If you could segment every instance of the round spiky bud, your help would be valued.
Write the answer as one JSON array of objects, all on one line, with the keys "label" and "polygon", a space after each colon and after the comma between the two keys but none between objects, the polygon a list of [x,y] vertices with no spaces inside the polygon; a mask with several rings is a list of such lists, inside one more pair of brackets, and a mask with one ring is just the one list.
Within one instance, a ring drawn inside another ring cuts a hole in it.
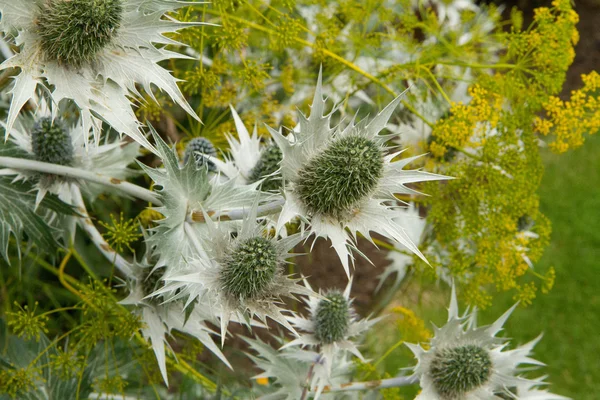
[{"label": "round spiky bud", "polygon": [[201,137],[197,137],[189,141],[186,147],[184,158],[184,164],[187,164],[190,158],[193,156],[196,162],[197,169],[205,166],[207,166],[209,171],[215,172],[217,168],[214,163],[208,160],[202,154],[208,155],[213,157],[217,157],[217,152],[214,146],[211,141],[205,138]]},{"label": "round spiky bud", "polygon": [[335,342],[342,339],[346,336],[350,322],[350,311],[348,301],[340,291],[334,291],[325,296],[325,299],[321,300],[317,307],[315,318],[315,336],[321,343],[328,344]]},{"label": "round spiky bud", "polygon": [[280,260],[278,252],[273,242],[268,239],[261,237],[253,237],[241,241],[238,245],[234,247],[227,257],[224,264],[224,268],[221,275],[221,283],[223,288],[228,294],[241,299],[250,299],[260,296],[273,280],[276,274],[280,264]]},{"label": "round spiky bud", "polygon": [[41,48],[48,59],[68,66],[79,67],[93,60],[97,53],[110,43],[121,23],[123,11],[122,0],[43,0],[37,18],[36,32],[41,40]]},{"label": "round spiky bud", "polygon": [[458,347],[441,349],[435,354],[431,364],[430,372],[434,386],[439,394],[443,399],[452,400],[462,398],[461,396],[470,391],[479,387],[488,381],[492,373],[492,362],[487,350],[475,345],[467,345]]},{"label": "round spiky bud", "polygon": [[71,138],[64,126],[59,120],[52,120],[48,116],[37,121],[33,128],[31,135],[32,150],[37,160],[39,161],[67,166],[72,165],[74,158],[74,151]]},{"label": "round spiky bud", "polygon": [[273,143],[266,148],[264,149],[258,162],[249,173],[249,182],[252,183],[257,181],[267,176],[269,177],[262,182],[262,190],[269,191],[278,190],[281,186],[281,176],[270,176],[276,172],[279,168],[282,160],[282,153],[278,146]]},{"label": "round spiky bud", "polygon": [[352,209],[375,189],[379,179],[383,174],[384,163],[383,156],[380,146],[372,140],[359,136],[345,136],[334,141],[323,151],[311,159],[303,169],[299,172],[296,190],[300,198],[311,213],[331,216],[337,219],[343,219],[352,213]]}]

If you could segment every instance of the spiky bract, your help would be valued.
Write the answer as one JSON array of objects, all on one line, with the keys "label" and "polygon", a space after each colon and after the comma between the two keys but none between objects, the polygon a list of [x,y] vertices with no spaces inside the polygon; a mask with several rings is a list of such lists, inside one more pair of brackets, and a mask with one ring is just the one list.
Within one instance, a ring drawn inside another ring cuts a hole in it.
[{"label": "spiky bract", "polygon": [[335,342],[344,338],[347,334],[350,320],[350,314],[348,301],[341,292],[336,291],[330,293],[319,303],[315,317],[315,337],[321,342],[327,344]]},{"label": "spiky bract", "polygon": [[489,379],[492,372],[492,362],[487,350],[475,345],[465,345],[457,347],[442,349],[436,353],[432,361],[430,371],[434,385],[438,393],[445,399],[450,400],[460,398],[460,396],[486,383]]},{"label": "spiky bract", "polygon": [[205,164],[208,168],[208,170],[213,172],[217,169],[214,163],[210,161],[202,155],[208,155],[212,157],[217,157],[217,152],[214,146],[211,141],[205,138],[201,137],[196,137],[187,144],[184,156],[184,163],[187,163],[191,156],[194,156],[197,168],[205,167]]},{"label": "spiky bract", "polygon": [[31,133],[31,140],[32,150],[37,160],[49,163],[63,165],[72,165],[74,158],[74,150],[71,138],[61,121],[57,120],[53,120],[49,117],[44,117],[37,121]]},{"label": "spiky bract", "polygon": [[340,219],[349,214],[357,204],[374,190],[383,173],[384,165],[383,155],[380,146],[372,140],[356,135],[338,138],[322,152],[311,159],[304,168],[300,171],[296,189],[300,198],[311,213],[331,216]]},{"label": "spiky bract", "polygon": [[273,143],[264,149],[257,164],[251,170],[248,178],[249,182],[255,182],[266,177],[262,184],[262,189],[265,191],[269,191],[278,190],[281,186],[281,177],[271,176],[280,168],[280,164],[282,160],[282,153],[278,146]]},{"label": "spiky bract", "polygon": [[56,61],[67,66],[78,67],[93,60],[96,54],[106,46],[111,41],[120,25],[123,11],[121,0],[49,0],[42,3],[36,21],[36,32],[41,40],[41,47],[48,60]]},{"label": "spiky bract", "polygon": [[251,237],[240,242],[231,252],[227,257],[221,277],[221,282],[225,291],[229,294],[238,298],[245,299],[253,298],[262,294],[273,280],[279,266],[279,256],[278,251],[272,241],[262,237]]}]

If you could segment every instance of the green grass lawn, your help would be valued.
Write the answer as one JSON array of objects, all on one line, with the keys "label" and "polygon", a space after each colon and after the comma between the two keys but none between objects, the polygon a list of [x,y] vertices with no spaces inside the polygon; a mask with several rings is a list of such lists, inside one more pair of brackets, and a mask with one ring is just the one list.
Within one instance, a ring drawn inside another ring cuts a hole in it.
[{"label": "green grass lawn", "polygon": [[[517,308],[505,326],[506,336],[513,338],[513,345],[526,343],[544,332],[543,340],[536,346],[534,357],[548,365],[532,376],[548,375],[552,392],[578,400],[598,400],[600,391],[600,134],[589,138],[583,147],[561,155],[552,154],[548,151],[543,151],[546,169],[540,192],[542,211],[552,220],[553,228],[551,243],[536,268],[543,272],[552,266],[556,269],[556,281],[553,290],[548,294],[539,293],[532,306]],[[398,297],[394,303],[408,306],[427,322],[432,321],[439,325],[444,324],[450,292],[446,287],[420,286],[418,282],[412,282],[410,295]],[[494,306],[480,314],[480,324],[491,323],[515,303],[511,295],[503,295],[495,299]],[[392,353],[382,365],[390,374],[395,374],[399,368],[414,364],[411,353],[402,347]],[[387,339],[398,340],[397,334],[380,331],[394,327],[381,325],[379,332],[369,337],[369,345],[377,353],[391,345]],[[415,388],[406,388],[407,399],[414,395]],[[424,293],[415,298],[415,291]]]},{"label": "green grass lawn", "polygon": [[[536,348],[536,357],[549,365],[544,370],[549,376],[553,392],[579,400],[598,399],[600,391],[600,134],[588,138],[583,147],[562,155],[544,154],[546,169],[540,192],[541,198],[541,210],[552,220],[553,230],[551,243],[538,265],[542,271],[553,265],[556,269],[556,282],[553,290],[547,295],[540,294],[531,307],[517,309],[507,324],[507,332],[517,342],[522,343],[533,338],[540,332],[544,332],[544,338]],[[513,302],[509,297],[498,300],[493,308],[485,313],[486,321],[498,315]]]}]

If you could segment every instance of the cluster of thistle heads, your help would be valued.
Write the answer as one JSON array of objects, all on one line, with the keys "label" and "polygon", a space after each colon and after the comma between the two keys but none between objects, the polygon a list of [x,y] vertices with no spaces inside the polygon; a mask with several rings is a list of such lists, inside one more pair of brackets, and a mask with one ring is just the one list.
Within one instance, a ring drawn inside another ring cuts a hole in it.
[{"label": "cluster of thistle heads", "polygon": [[[167,335],[177,329],[198,339],[227,365],[231,366],[222,351],[232,322],[258,328],[278,323],[291,337],[280,350],[266,349],[257,340],[247,339],[258,353],[253,359],[289,398],[300,398],[306,391],[316,398],[331,385],[351,378],[351,357],[363,358],[357,347],[359,338],[375,324],[377,319],[361,319],[352,308],[349,283],[345,290],[314,291],[301,275],[287,274],[293,247],[308,240],[329,240],[351,283],[355,257],[365,257],[357,248],[358,236],[372,241],[373,232],[426,260],[409,234],[414,228],[403,223],[407,205],[398,200],[397,194],[417,195],[411,184],[448,179],[448,177],[406,168],[415,158],[403,158],[385,127],[403,97],[399,96],[372,118],[332,121],[338,107],[327,106],[320,75],[309,115],[300,115],[297,127],[268,129],[271,137],[267,141],[248,131],[235,111],[233,115],[237,132],[228,136],[230,151],[221,157],[209,140],[197,137],[189,142],[182,157],[151,128],[153,144],[132,111],[131,96],[139,97],[141,88],[151,94],[152,84],[163,90],[193,117],[198,118],[177,87],[176,81],[158,62],[183,56],[164,47],[179,44],[166,35],[186,26],[164,14],[182,7],[186,3],[167,0],[142,1],[138,0],[0,0],[0,28],[18,50],[1,65],[0,69],[19,68],[10,92],[12,96],[5,127],[6,137],[39,162],[104,173],[129,164],[137,155],[137,144],[132,152],[125,152],[122,141],[108,141],[105,124],[159,156],[163,164],[155,169],[139,163],[155,184],[155,209],[161,216],[145,234],[146,254],[141,259],[127,260],[119,255],[119,267],[130,293],[124,301],[145,322],[141,332],[153,348],[165,383],[168,379],[166,367]],[[454,304],[447,325],[437,331],[428,350],[413,348],[419,363],[414,370],[414,382],[419,381],[424,389],[419,398],[444,400],[497,398],[502,394],[524,399],[544,382],[515,377],[518,363],[530,363],[530,346],[503,353],[506,341],[495,337],[505,319],[491,327],[477,328],[474,314],[460,317]],[[53,191],[66,202],[75,202],[84,186],[80,180],[63,180],[37,186],[40,192]],[[284,298],[304,298],[307,311],[299,314],[287,308]],[[76,122],[61,121],[65,109],[75,110]],[[8,172],[29,180],[40,178],[18,169]],[[33,116],[20,109],[28,102],[38,111]],[[220,337],[221,346],[216,345],[213,338]],[[296,359],[295,369],[286,364]]]}]

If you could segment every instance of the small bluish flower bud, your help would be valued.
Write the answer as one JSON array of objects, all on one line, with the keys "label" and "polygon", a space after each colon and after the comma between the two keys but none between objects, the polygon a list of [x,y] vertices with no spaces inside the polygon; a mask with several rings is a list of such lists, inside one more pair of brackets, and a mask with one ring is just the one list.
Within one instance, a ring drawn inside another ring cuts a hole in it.
[{"label": "small bluish flower bud", "polygon": [[196,162],[197,169],[203,167],[206,165],[209,171],[215,172],[217,169],[214,163],[210,161],[205,157],[202,156],[202,154],[208,155],[213,157],[217,157],[217,152],[214,146],[211,141],[205,138],[201,137],[197,137],[189,141],[186,147],[184,155],[184,164],[187,164],[191,157],[193,156]]},{"label": "small bluish flower bud", "polygon": [[348,217],[356,206],[375,189],[379,180],[383,176],[384,164],[383,155],[379,145],[372,140],[359,136],[346,136],[335,140],[322,152],[311,159],[303,169],[298,173],[299,177],[296,188],[298,195],[310,213],[330,216],[340,220]]},{"label": "small bluish flower bud", "polygon": [[72,165],[74,158],[74,151],[71,138],[64,126],[58,119],[52,120],[48,116],[37,121],[31,133],[32,150],[35,156],[36,160],[49,163],[67,166]]},{"label": "small bluish flower bud", "polygon": [[280,259],[278,251],[274,244],[271,240],[257,236],[242,241],[232,249],[225,262],[221,277],[221,283],[223,288],[228,294],[241,299],[249,299],[257,297],[263,294],[275,277],[280,264]]},{"label": "small bluish flower bud", "polygon": [[478,346],[472,345],[467,345],[458,347],[441,349],[437,351],[431,363],[430,372],[433,382],[434,387],[442,398],[449,400],[460,399],[464,394],[485,384],[489,379],[492,373],[493,365],[488,351]]},{"label": "small bluish flower bud", "polygon": [[335,342],[344,338],[347,334],[350,322],[350,311],[348,301],[340,291],[334,291],[325,296],[326,299],[321,300],[317,307],[314,323],[315,323],[315,336],[321,343],[328,344]]},{"label": "small bluish flower bud", "polygon": [[273,143],[266,148],[264,149],[258,162],[250,172],[249,177],[249,182],[252,183],[257,181],[267,176],[269,177],[264,180],[262,184],[262,190],[267,191],[271,191],[278,190],[281,186],[281,176],[269,176],[277,171],[279,169],[282,158],[282,153],[278,146]]},{"label": "small bluish flower bud", "polygon": [[111,42],[120,26],[123,12],[122,0],[43,0],[36,19],[36,32],[40,38],[43,52],[48,60],[55,61],[68,66],[79,67],[92,61],[98,52]]}]

